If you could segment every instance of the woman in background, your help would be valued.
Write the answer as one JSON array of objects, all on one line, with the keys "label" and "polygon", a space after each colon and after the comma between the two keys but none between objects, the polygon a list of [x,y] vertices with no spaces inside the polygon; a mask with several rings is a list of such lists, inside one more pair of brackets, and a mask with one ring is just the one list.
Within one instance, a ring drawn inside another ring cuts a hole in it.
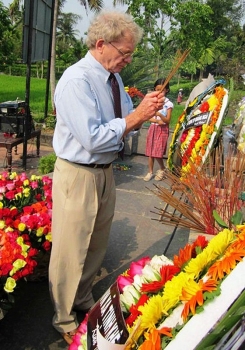
[{"label": "woman in background", "polygon": [[179,89],[177,98],[177,102],[179,105],[182,101],[183,97],[183,89]]}]

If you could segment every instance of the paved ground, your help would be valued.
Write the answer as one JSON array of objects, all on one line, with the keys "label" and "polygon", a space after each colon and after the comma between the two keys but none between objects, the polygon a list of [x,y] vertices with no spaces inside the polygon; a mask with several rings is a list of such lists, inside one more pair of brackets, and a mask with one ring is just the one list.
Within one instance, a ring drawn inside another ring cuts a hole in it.
[{"label": "paved ground", "polygon": [[[149,190],[154,188],[155,181],[144,182],[143,178],[147,171],[147,158],[139,155],[127,156],[124,162],[115,162],[114,166],[117,194],[116,210],[112,226],[108,249],[101,269],[97,277],[93,290],[95,300],[98,300],[114,281],[118,274],[126,270],[131,262],[147,255],[151,256],[163,254],[167,247],[172,229],[153,219],[158,219],[157,215],[152,213],[155,207],[163,209],[164,203]],[[52,327],[51,322],[53,311],[49,296],[47,280],[37,282],[24,282],[18,292],[18,299],[15,305],[0,322],[0,349],[5,350],[50,350],[67,349],[67,345]],[[188,241],[189,231],[178,229],[171,244],[167,250],[166,255],[171,258]],[[38,174],[37,168],[39,159],[35,155],[35,146],[31,144],[28,147],[28,153],[26,170],[27,174]],[[13,170],[17,172],[23,172],[21,156],[23,150],[19,145],[17,155],[13,155]],[[6,153],[4,149],[0,149],[0,171],[4,170],[6,162]],[[52,147],[45,145],[41,145],[40,157],[52,152]],[[127,170],[121,170],[123,164]]]}]

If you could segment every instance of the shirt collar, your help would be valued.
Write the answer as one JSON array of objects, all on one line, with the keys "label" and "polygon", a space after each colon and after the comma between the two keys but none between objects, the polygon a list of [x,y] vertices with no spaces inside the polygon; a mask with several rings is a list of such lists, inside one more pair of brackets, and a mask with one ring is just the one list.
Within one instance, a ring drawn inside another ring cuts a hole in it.
[{"label": "shirt collar", "polygon": [[85,57],[89,62],[93,69],[97,69],[101,72],[99,73],[104,75],[105,82],[108,82],[109,78],[109,77],[111,73],[104,68],[100,62],[98,62],[90,52],[89,50],[85,56]]}]

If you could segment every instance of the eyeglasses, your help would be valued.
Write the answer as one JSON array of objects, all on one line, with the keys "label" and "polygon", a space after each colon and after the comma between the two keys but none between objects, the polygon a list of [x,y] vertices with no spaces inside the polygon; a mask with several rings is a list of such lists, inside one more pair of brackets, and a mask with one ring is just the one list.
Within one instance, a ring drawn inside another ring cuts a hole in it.
[{"label": "eyeglasses", "polygon": [[134,53],[135,52],[129,53],[124,53],[110,42],[108,43],[111,44],[123,57],[124,58],[132,57]]}]

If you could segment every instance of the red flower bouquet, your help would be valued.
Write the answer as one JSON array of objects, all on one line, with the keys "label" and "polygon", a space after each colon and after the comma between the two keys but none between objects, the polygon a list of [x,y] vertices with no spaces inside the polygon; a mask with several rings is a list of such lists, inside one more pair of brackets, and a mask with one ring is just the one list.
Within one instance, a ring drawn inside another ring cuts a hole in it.
[{"label": "red flower bouquet", "polygon": [[34,269],[37,265],[37,257],[40,252],[50,251],[51,246],[51,228],[52,206],[52,198],[51,194],[52,186],[52,179],[46,176],[42,177],[33,175],[29,180],[24,172],[21,174],[4,172],[0,176],[0,308],[2,311],[7,310],[14,301],[13,294],[18,280],[33,274]]}]

